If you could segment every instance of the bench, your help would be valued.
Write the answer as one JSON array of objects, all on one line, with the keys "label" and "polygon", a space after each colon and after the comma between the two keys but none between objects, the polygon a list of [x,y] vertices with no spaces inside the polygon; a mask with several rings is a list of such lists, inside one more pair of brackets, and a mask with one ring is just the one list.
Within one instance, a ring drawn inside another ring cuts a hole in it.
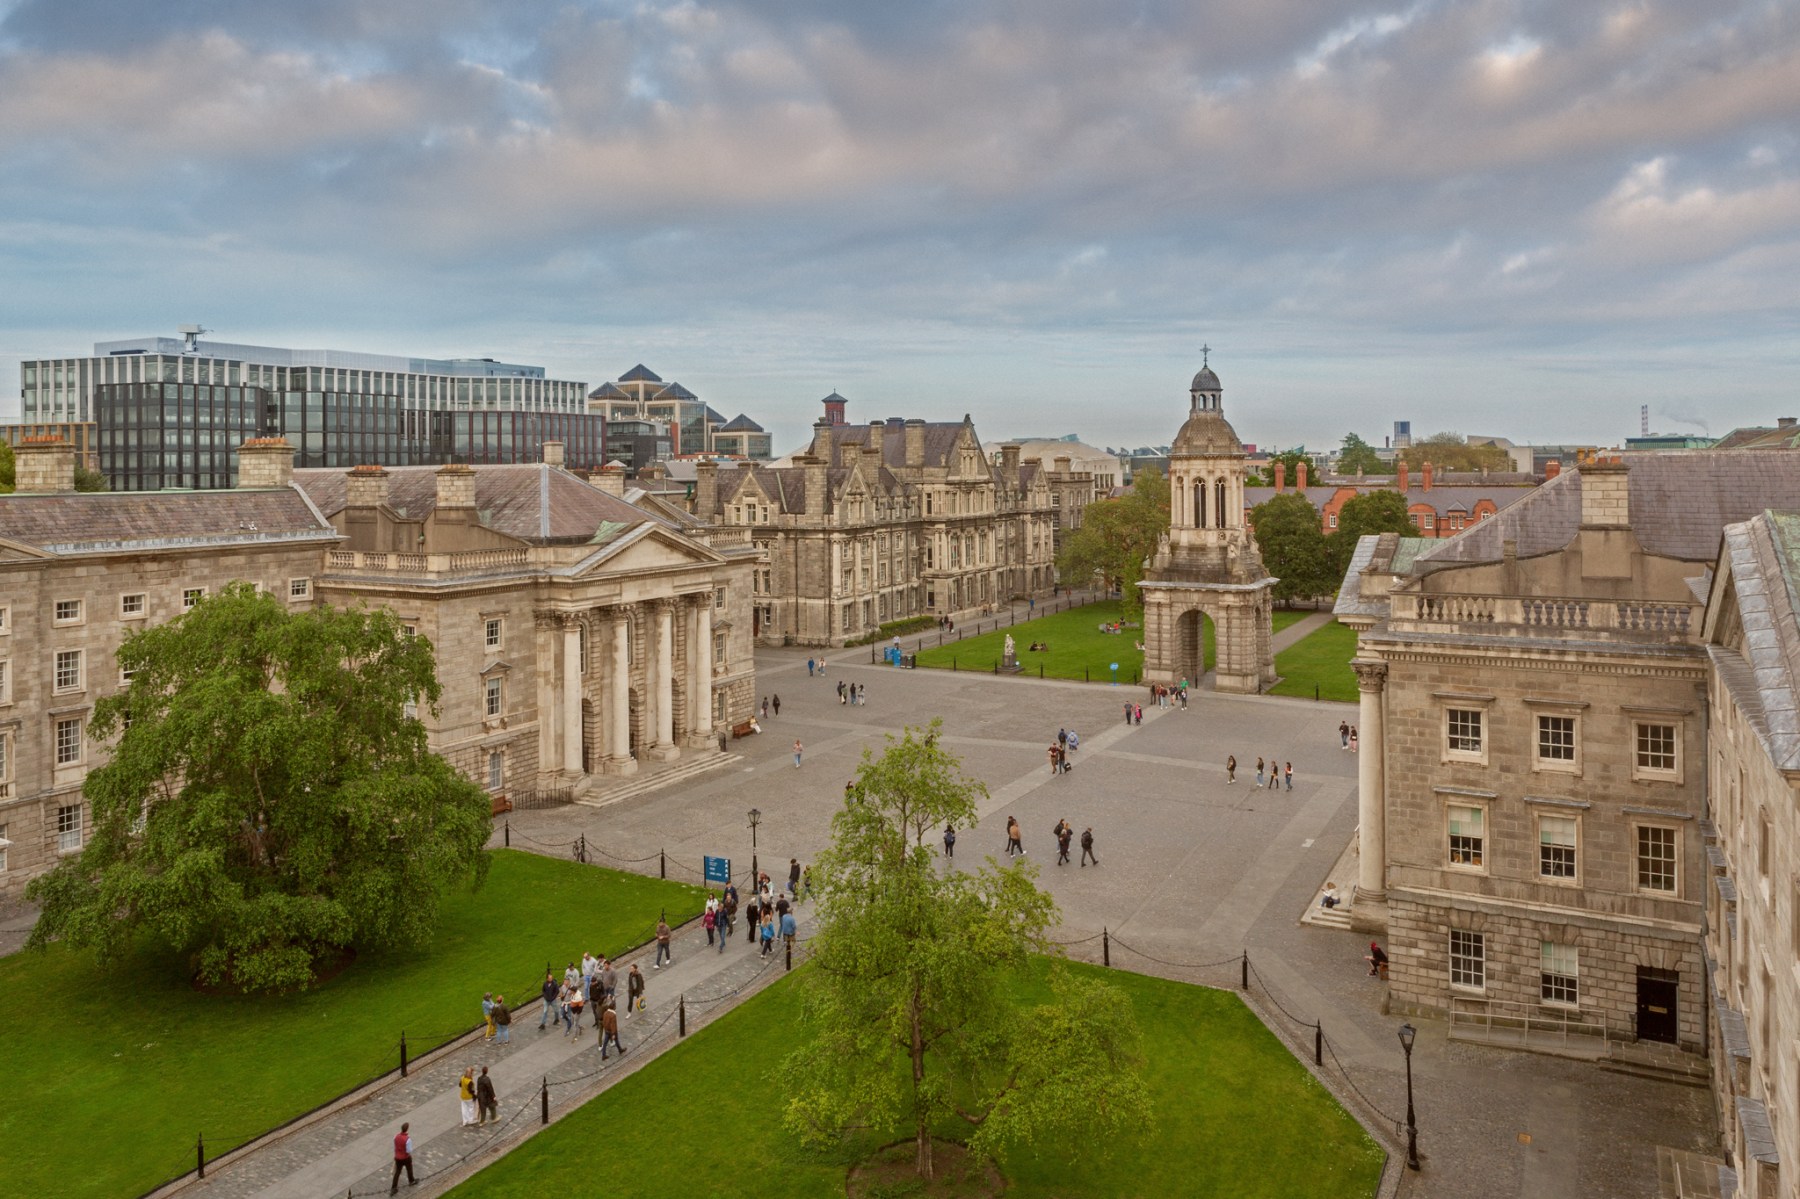
[{"label": "bench", "polygon": [[501,815],[514,810],[512,802],[503,794],[492,795],[492,815]]},{"label": "bench", "polygon": [[736,740],[753,734],[756,730],[754,721],[745,721],[732,725],[731,736]]}]

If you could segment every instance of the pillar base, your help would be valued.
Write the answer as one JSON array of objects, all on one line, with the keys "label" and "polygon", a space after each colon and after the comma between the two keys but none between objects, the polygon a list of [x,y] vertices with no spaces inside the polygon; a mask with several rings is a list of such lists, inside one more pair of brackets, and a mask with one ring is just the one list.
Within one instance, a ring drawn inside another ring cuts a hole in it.
[{"label": "pillar base", "polygon": [[1380,935],[1387,935],[1389,912],[1384,892],[1371,892],[1357,885],[1353,890],[1350,914],[1350,922],[1352,930]]},{"label": "pillar base", "polygon": [[717,733],[711,729],[691,731],[683,735],[682,746],[689,749],[697,749],[716,748],[717,742]]},{"label": "pillar base", "polygon": [[1213,691],[1220,693],[1241,694],[1258,694],[1261,690],[1259,675],[1254,673],[1240,674],[1227,674],[1215,671]]},{"label": "pillar base", "polygon": [[636,759],[630,756],[618,756],[603,759],[601,765],[601,773],[608,776],[628,776],[637,773],[639,765]]},{"label": "pillar base", "polygon": [[679,747],[673,744],[654,745],[646,750],[640,750],[640,755],[648,761],[665,762],[672,761],[680,757],[681,751]]}]

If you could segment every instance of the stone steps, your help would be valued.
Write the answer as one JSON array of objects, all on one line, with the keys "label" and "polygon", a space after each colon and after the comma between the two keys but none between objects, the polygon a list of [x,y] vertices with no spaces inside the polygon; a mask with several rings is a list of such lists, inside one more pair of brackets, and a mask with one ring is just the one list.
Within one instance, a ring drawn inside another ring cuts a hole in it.
[{"label": "stone steps", "polygon": [[1322,908],[1315,903],[1301,919],[1303,924],[1334,929],[1351,930],[1351,908],[1347,905],[1341,905],[1330,909]]},{"label": "stone steps", "polygon": [[698,751],[691,757],[686,755],[670,764],[648,769],[641,767],[639,773],[629,777],[598,782],[589,793],[578,798],[575,803],[590,807],[603,807],[643,795],[741,761],[742,754]]}]

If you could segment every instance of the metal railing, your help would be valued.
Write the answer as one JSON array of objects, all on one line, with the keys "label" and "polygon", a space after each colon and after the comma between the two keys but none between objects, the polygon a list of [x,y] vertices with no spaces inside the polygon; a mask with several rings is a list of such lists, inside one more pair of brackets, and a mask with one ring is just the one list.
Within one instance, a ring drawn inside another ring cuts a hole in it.
[{"label": "metal railing", "polygon": [[1474,996],[1451,995],[1448,1010],[1448,1036],[1456,1040],[1459,1030],[1478,1031],[1490,1039],[1496,1031],[1517,1034],[1521,1047],[1530,1044],[1534,1034],[1540,1043],[1547,1037],[1566,1047],[1573,1037],[1594,1039],[1603,1051],[1609,1043],[1609,1032],[1603,1015],[1596,1010],[1539,1003],[1500,1000]]}]

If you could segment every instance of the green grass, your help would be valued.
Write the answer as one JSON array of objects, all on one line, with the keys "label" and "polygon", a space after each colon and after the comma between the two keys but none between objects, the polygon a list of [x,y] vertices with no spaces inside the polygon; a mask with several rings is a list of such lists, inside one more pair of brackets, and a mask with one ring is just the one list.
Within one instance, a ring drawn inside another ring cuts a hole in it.
[{"label": "green grass", "polygon": [[[1129,996],[1144,1036],[1156,1123],[1147,1143],[1097,1161],[1094,1144],[1047,1145],[1040,1156],[1016,1153],[1004,1163],[1010,1197],[1219,1196],[1248,1199],[1317,1195],[1345,1199],[1373,1194],[1380,1177],[1383,1152],[1232,994],[1072,963],[1074,970],[1103,974]],[[761,993],[456,1188],[457,1199],[588,1193],[598,1169],[619,1194],[641,1199],[725,1199],[769,1190],[786,1199],[842,1197],[847,1167],[896,1134],[868,1133],[828,1155],[808,1152],[778,1125],[779,1101],[767,1077],[786,1054],[804,1043],[798,988],[790,978]],[[1038,999],[1040,978],[1021,988]]]},{"label": "green grass", "polygon": [[0,1144],[5,1144],[5,1191],[21,1195],[112,1196],[137,1194],[195,1165],[195,1134],[205,1133],[209,1158],[396,1066],[402,1028],[415,1056],[478,1024],[482,991],[499,989],[515,1004],[534,996],[547,958],[559,967],[586,949],[615,953],[648,938],[662,907],[673,921],[699,912],[704,894],[695,887],[504,850],[495,852],[485,887],[447,896],[436,938],[413,951],[364,954],[328,984],[305,993],[255,998],[209,995],[194,991],[180,963],[142,949],[102,964],[92,954],[55,948],[0,958],[0,1059],[8,1063],[13,1100],[0,1106]]},{"label": "green grass", "polygon": [[[925,668],[991,671],[1003,656],[1005,635],[1012,633],[1019,662],[1028,674],[1051,678],[1112,682],[1115,678],[1109,664],[1118,663],[1117,681],[1129,684],[1138,678],[1143,664],[1143,652],[1135,648],[1144,635],[1140,627],[1117,634],[1102,633],[1099,625],[1120,620],[1120,601],[1100,601],[918,652],[916,664]],[[1209,619],[1203,625],[1204,663],[1208,671],[1215,665],[1214,623]],[[1298,611],[1275,611],[1271,622],[1276,633],[1310,614]],[[1049,652],[1031,652],[1026,648],[1036,641],[1049,644]]]},{"label": "green grass", "polygon": [[1271,694],[1313,699],[1317,688],[1317,697],[1324,700],[1354,702],[1358,701],[1358,688],[1354,672],[1348,664],[1355,654],[1357,643],[1357,632],[1334,620],[1316,630],[1276,656],[1276,668],[1281,680],[1269,690]]}]

